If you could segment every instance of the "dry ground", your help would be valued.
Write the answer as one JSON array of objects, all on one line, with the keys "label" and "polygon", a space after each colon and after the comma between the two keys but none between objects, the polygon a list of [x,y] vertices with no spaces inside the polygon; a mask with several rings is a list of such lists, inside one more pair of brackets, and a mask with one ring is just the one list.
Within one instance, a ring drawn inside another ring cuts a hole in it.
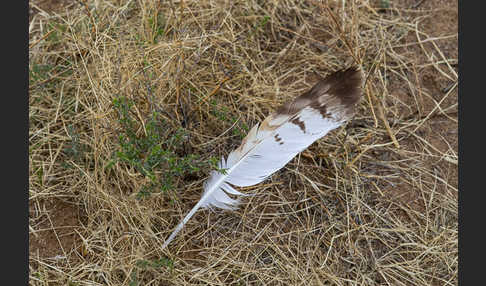
[{"label": "dry ground", "polygon": [[[456,285],[458,272],[457,143],[457,1],[365,1],[207,1],[103,1],[30,1],[30,40],[29,219],[30,285]],[[367,77],[362,100],[352,121],[320,140],[263,183],[245,190],[258,194],[245,199],[239,211],[199,211],[166,250],[159,248],[178,222],[197,201],[213,160],[229,153],[252,125],[266,117],[276,106],[304,92],[316,82],[317,77],[354,64],[359,66]]]}]

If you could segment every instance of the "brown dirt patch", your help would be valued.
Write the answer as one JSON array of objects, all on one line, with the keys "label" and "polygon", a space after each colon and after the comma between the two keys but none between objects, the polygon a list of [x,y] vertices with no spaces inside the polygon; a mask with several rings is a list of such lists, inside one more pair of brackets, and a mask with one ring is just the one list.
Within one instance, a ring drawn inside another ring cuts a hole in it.
[{"label": "brown dirt patch", "polygon": [[[415,45],[399,48],[400,54],[406,54],[408,59],[416,66],[415,71],[411,70],[406,73],[408,81],[404,82],[402,77],[395,74],[388,75],[388,91],[390,96],[385,99],[388,121],[394,130],[401,127],[394,122],[405,121],[413,118],[428,119],[412,134],[408,133],[396,134],[400,141],[401,152],[407,152],[406,158],[410,153],[423,154],[430,154],[431,156],[421,158],[421,168],[436,170],[436,176],[447,179],[445,184],[437,184],[437,191],[443,195],[446,191],[447,185],[457,186],[457,164],[443,159],[444,154],[458,154],[458,144],[457,123],[450,119],[457,119],[457,111],[458,89],[452,87],[457,83],[444,77],[444,73],[451,74],[445,65],[430,66],[430,56],[438,61],[442,59],[458,59],[457,40],[458,12],[457,1],[432,0],[432,1],[392,1],[395,8],[408,9],[413,7],[414,11],[402,11],[400,12],[411,17],[421,12],[426,16],[417,23],[418,30],[425,34],[408,33],[405,38],[405,43],[418,42],[418,37],[425,42],[421,45]],[[386,189],[389,197],[393,200],[404,204],[419,212],[423,211],[425,203],[416,186],[399,184]],[[457,61],[450,61],[452,69],[458,74]],[[445,38],[435,41],[426,41],[435,38]],[[434,181],[433,176],[429,176],[430,181]]]},{"label": "brown dirt patch", "polygon": [[30,217],[31,221],[30,224],[35,231],[29,233],[29,252],[31,257],[48,258],[52,258],[59,256],[68,257],[74,251],[80,247],[81,239],[75,230],[79,231],[81,226],[80,219],[80,212],[78,207],[70,203],[65,202],[58,199],[47,200],[42,203],[38,202],[36,207],[32,202],[29,207]]}]

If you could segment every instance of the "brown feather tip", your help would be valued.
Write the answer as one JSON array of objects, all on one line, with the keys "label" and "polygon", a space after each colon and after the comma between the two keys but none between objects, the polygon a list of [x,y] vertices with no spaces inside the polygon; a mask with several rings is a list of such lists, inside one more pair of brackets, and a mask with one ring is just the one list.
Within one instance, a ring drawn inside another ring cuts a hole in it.
[{"label": "brown feather tip", "polygon": [[352,67],[345,70],[336,72],[328,77],[327,80],[331,86],[329,93],[334,95],[340,99],[343,105],[348,106],[356,104],[359,100],[361,96],[362,74],[357,67]]},{"label": "brown feather tip", "polygon": [[322,79],[317,83],[307,92],[293,100],[279,107],[276,111],[277,114],[294,114],[309,104],[320,111],[324,118],[326,115],[326,110],[327,106],[323,106],[317,99],[321,96],[327,94],[339,99],[339,102],[346,108],[351,107],[358,102],[361,96],[362,74],[357,67],[352,67],[335,72]]},{"label": "brown feather tip", "polygon": [[346,69],[335,72],[323,79],[312,88],[309,92],[311,94],[315,94],[315,96],[322,94],[323,90],[327,93],[336,97],[340,99],[341,104],[346,107],[350,107],[358,102],[361,96],[362,74],[357,67],[351,67]]}]

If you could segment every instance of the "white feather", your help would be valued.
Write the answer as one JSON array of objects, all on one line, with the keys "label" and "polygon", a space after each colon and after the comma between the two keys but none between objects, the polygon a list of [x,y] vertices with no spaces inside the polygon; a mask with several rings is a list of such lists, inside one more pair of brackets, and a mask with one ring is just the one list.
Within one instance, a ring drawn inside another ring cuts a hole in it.
[{"label": "white feather", "polygon": [[[296,99],[290,106],[304,104],[297,112],[271,114],[261,125],[257,124],[253,127],[243,141],[240,147],[232,151],[226,159],[223,157],[219,164],[219,168],[225,170],[224,174],[217,171],[212,171],[209,179],[205,182],[203,195],[199,201],[179,224],[164,243],[162,249],[167,246],[199,208],[210,208],[214,207],[229,210],[233,210],[237,208],[239,201],[230,197],[227,193],[238,196],[245,196],[231,186],[244,187],[258,184],[283,167],[298,154],[318,139],[324,136],[330,131],[342,125],[352,115],[349,111],[350,107],[343,104],[334,96],[324,93],[331,88],[333,83],[327,83],[324,79],[318,91],[323,94],[316,94],[312,100],[308,97],[301,99]],[[317,108],[322,106],[327,113],[325,117],[315,106],[310,106],[310,102],[318,103]]]}]

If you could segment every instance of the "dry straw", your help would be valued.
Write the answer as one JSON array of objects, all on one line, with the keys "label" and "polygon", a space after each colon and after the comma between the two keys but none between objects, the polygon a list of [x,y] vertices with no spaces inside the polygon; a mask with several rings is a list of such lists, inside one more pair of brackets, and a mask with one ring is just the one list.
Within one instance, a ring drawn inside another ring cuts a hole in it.
[{"label": "dry straw", "polygon": [[[29,168],[30,242],[30,285],[452,285],[457,285],[457,29],[434,34],[429,19],[438,15],[458,16],[454,6],[436,7],[415,6],[415,1],[202,1],[121,1],[70,2],[58,10],[44,10],[40,1],[31,1],[30,50]],[[161,250],[161,244],[177,223],[199,198],[203,183],[210,171],[212,158],[219,158],[235,148],[249,127],[266,117],[275,107],[303,93],[322,76],[355,63],[365,74],[364,96],[352,121],[318,141],[264,183],[244,190],[258,194],[247,198],[237,212],[199,211],[169,248]],[[145,144],[162,153],[137,152],[146,148]],[[153,163],[150,158],[168,159]]]}]

